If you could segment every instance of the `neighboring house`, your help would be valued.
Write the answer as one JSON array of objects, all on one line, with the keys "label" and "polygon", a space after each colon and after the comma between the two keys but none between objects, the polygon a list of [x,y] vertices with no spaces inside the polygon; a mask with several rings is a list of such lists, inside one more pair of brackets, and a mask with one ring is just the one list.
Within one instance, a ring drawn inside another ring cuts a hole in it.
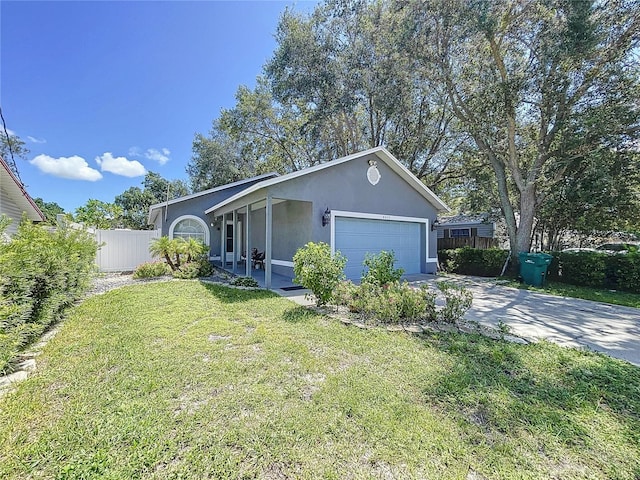
[{"label": "neighboring house", "polygon": [[481,214],[479,215],[460,215],[441,217],[438,220],[436,227],[438,242],[438,249],[455,248],[466,245],[478,248],[487,248],[495,243],[494,239],[495,231],[495,223],[489,220],[488,214]]},{"label": "neighboring house", "polygon": [[[408,273],[435,273],[437,265],[436,231],[432,231],[432,224],[439,212],[448,211],[448,207],[384,148],[379,147],[282,176],[271,174],[238,182],[168,202],[168,213],[165,220],[165,203],[151,206],[149,221],[170,236],[196,236],[210,245],[211,257],[235,271],[245,254],[255,248],[265,254],[264,269],[265,287],[271,287],[272,273],[293,278],[293,256],[298,249],[311,241],[328,243],[334,251],[338,250],[349,259],[344,271],[349,279],[360,279],[365,254],[393,249],[397,260],[396,264]],[[244,274],[251,275],[251,262],[244,262]]]},{"label": "neighboring house", "polygon": [[29,220],[36,222],[44,221],[45,217],[34,201],[25,189],[22,183],[14,174],[7,163],[0,156],[0,215],[3,214],[13,220],[4,233],[10,236],[16,233],[19,224],[24,213]]}]

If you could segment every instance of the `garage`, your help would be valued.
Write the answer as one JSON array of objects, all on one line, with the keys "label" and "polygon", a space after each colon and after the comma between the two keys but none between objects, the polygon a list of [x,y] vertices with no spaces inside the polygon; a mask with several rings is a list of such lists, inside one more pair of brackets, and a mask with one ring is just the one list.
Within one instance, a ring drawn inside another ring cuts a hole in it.
[{"label": "garage", "polygon": [[340,251],[347,259],[345,274],[349,280],[360,280],[363,269],[363,262],[367,253],[377,253],[383,250],[394,252],[396,260],[395,268],[403,268],[406,274],[421,273],[422,255],[424,248],[422,239],[424,223],[418,222],[381,219],[345,217],[336,216],[334,226],[335,250]]}]

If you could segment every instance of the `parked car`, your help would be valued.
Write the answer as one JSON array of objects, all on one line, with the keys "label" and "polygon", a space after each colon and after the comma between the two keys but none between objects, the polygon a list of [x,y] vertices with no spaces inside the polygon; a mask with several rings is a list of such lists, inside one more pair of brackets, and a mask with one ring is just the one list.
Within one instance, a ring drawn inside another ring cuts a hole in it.
[{"label": "parked car", "polygon": [[588,252],[595,252],[613,254],[625,254],[631,251],[636,251],[640,249],[640,243],[632,242],[614,242],[603,244],[595,248],[566,248],[561,251],[565,253]]},{"label": "parked car", "polygon": [[630,242],[615,242],[613,243],[606,243],[597,247],[596,246],[596,251],[604,252],[609,253],[627,253],[630,251],[637,251],[640,247],[640,243]]}]

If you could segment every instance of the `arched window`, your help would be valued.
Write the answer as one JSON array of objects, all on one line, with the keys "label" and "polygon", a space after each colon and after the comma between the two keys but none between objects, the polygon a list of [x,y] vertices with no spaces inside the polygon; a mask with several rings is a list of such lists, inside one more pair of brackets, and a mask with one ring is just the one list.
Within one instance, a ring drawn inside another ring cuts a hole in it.
[{"label": "arched window", "polygon": [[202,241],[204,244],[209,245],[209,229],[203,220],[197,217],[190,215],[186,215],[178,218],[173,222],[169,230],[169,236],[172,238],[184,238],[185,240],[191,238]]}]

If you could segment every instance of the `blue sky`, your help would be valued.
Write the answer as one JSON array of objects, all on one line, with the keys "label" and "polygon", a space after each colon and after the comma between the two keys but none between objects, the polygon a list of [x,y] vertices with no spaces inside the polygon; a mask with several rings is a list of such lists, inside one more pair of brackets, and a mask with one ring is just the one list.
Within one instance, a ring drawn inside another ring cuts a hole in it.
[{"label": "blue sky", "polygon": [[276,46],[274,35],[280,15],[288,5],[298,11],[311,11],[315,3],[307,1],[288,2],[150,1],[131,2],[123,1],[96,2],[92,1],[2,1],[0,6],[0,102],[8,129],[19,136],[30,150],[28,161],[17,160],[20,175],[30,194],[57,203],[70,213],[91,198],[112,202],[116,196],[132,186],[141,186],[145,171],[153,171],[169,179],[187,179],[185,168],[191,156],[192,141],[196,132],[207,133],[221,109],[233,107],[238,85],[252,86]]}]

